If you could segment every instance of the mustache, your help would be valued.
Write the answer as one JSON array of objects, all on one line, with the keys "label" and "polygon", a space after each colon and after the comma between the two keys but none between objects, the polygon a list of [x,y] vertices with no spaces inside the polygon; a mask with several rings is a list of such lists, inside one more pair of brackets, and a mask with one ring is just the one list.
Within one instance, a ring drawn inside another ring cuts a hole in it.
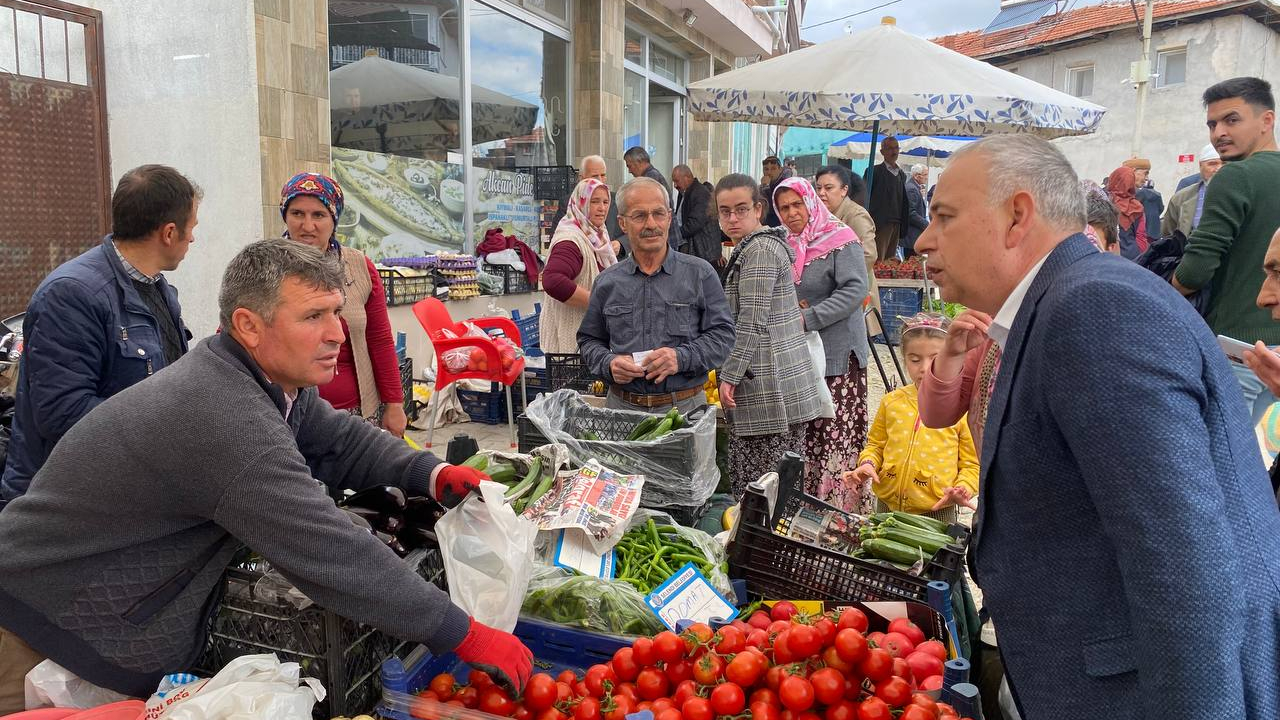
[{"label": "mustache", "polygon": [[642,239],[646,239],[655,237],[666,236],[666,232],[656,229],[646,228],[640,232],[640,236]]}]

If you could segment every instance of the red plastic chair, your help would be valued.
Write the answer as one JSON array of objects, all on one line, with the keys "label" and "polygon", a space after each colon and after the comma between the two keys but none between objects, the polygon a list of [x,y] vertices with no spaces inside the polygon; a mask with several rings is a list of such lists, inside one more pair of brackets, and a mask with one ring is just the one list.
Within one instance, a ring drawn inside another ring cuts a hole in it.
[{"label": "red plastic chair", "polygon": [[[518,377],[521,383],[521,398],[527,398],[524,374],[525,364],[523,357],[517,358],[509,370],[504,372],[497,345],[491,338],[467,337],[465,323],[454,323],[444,303],[434,298],[428,298],[413,304],[413,313],[426,332],[432,344],[437,366],[435,388],[427,408],[429,430],[426,448],[432,448],[435,421],[434,402],[440,391],[458,379],[478,379],[501,383],[506,388],[507,410],[511,449],[517,445],[511,388]],[[444,353],[459,348],[480,348],[486,355],[489,370],[483,371],[466,370],[459,372],[452,372],[444,361]],[[519,330],[513,321],[504,317],[474,318],[467,321],[487,332],[492,329],[500,329],[517,348],[522,346]],[[450,338],[443,335],[443,329],[447,329],[459,337]]]}]

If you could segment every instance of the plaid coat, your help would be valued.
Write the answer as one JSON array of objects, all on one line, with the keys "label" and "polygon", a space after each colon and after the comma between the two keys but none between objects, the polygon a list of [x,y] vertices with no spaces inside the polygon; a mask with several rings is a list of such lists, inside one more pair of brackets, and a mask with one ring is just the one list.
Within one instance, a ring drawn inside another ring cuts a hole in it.
[{"label": "plaid coat", "polygon": [[785,242],[785,231],[779,228],[763,228],[741,240],[731,257],[726,278],[725,292],[735,320],[736,334],[734,347],[718,375],[719,380],[734,385],[736,408],[726,412],[734,433],[740,436],[749,436],[783,433],[789,426],[815,419],[821,412],[815,388],[819,379],[814,371],[805,338],[792,274],[793,252]]}]

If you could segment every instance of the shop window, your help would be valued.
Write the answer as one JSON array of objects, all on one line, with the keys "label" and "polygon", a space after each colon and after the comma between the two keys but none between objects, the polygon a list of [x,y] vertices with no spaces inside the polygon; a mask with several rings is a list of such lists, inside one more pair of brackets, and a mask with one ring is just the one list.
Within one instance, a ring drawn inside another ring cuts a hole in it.
[{"label": "shop window", "polygon": [[33,78],[84,85],[88,83],[85,44],[85,26],[78,22],[7,7],[0,8],[0,71]]},{"label": "shop window", "polygon": [[645,37],[631,28],[626,28],[624,36],[624,59],[642,67],[645,67],[645,50],[647,45],[647,41]]},{"label": "shop window", "polygon": [[627,71],[625,75],[624,100],[624,131],[623,148],[618,152],[623,152],[631,147],[642,145],[644,136],[644,122],[646,107],[646,99],[645,95],[647,80],[637,73]]},{"label": "shop window", "polygon": [[1167,87],[1186,83],[1187,51],[1185,47],[1172,50],[1160,51],[1157,55],[1157,71],[1156,87]]},{"label": "shop window", "polygon": [[683,58],[656,45],[650,43],[649,54],[649,68],[653,74],[675,83],[684,85],[684,62]]},{"label": "shop window", "polygon": [[1086,98],[1091,96],[1093,91],[1094,73],[1094,68],[1091,64],[1090,66],[1078,67],[1068,69],[1068,75],[1067,92],[1072,95],[1079,98]]}]

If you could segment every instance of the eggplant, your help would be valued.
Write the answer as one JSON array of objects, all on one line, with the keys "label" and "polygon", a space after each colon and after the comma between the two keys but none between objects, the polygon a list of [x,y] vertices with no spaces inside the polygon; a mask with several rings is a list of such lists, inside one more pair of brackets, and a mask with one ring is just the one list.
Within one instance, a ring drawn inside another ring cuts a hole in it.
[{"label": "eggplant", "polygon": [[347,516],[354,525],[371,533],[374,533],[374,526],[364,517],[349,510],[350,509],[343,509]]},{"label": "eggplant", "polygon": [[445,514],[445,508],[433,499],[428,497],[410,497],[407,502],[403,517],[407,526],[414,527],[433,528],[437,520]]},{"label": "eggplant", "polygon": [[388,516],[401,514],[405,508],[407,500],[402,489],[392,486],[380,486],[363,490],[352,495],[338,504],[343,507],[359,507],[377,511]]},{"label": "eggplant", "polygon": [[419,527],[410,526],[403,530],[397,537],[404,547],[411,549],[426,548],[439,548],[438,538],[433,531]]}]

